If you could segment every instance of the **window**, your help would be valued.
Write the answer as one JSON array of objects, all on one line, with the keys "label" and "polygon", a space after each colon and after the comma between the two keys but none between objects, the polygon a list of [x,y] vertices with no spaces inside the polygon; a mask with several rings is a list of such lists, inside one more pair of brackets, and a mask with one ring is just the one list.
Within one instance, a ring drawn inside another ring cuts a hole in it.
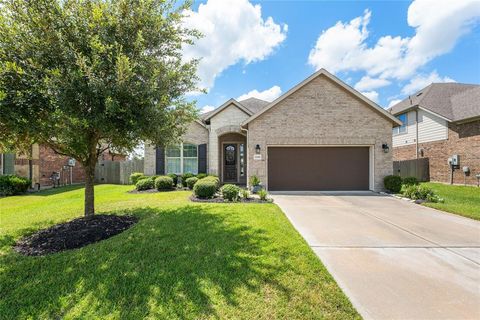
[{"label": "window", "polygon": [[393,130],[393,134],[395,135],[405,133],[407,132],[407,113],[406,113],[396,116],[402,123],[402,125],[397,127],[394,127]]},{"label": "window", "polygon": [[197,145],[191,144],[183,144],[183,156],[182,154],[183,160],[183,173],[190,173],[197,174],[198,172],[198,152]]},{"label": "window", "polygon": [[245,174],[245,147],[243,143],[239,145],[240,159],[240,176],[242,176],[242,178]]},{"label": "window", "polygon": [[170,146],[166,148],[166,173],[171,173],[180,174],[182,173],[181,168],[181,151],[180,146]]},{"label": "window", "polygon": [[184,143],[175,146],[171,146],[166,148],[166,173],[168,174],[173,173],[178,174],[189,173],[198,174],[198,150],[197,145]]}]

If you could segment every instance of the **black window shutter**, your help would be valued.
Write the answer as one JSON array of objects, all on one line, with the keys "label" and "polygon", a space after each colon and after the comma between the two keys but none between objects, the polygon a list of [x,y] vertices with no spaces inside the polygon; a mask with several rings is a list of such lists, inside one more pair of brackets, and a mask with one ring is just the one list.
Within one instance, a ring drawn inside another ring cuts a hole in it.
[{"label": "black window shutter", "polygon": [[156,148],[156,175],[164,175],[165,173],[165,151],[164,147],[158,146]]},{"label": "black window shutter", "polygon": [[198,146],[198,173],[207,173],[207,144],[201,144],[199,145]]},{"label": "black window shutter", "polygon": [[3,174],[15,174],[15,154],[11,153],[7,153],[3,155]]}]

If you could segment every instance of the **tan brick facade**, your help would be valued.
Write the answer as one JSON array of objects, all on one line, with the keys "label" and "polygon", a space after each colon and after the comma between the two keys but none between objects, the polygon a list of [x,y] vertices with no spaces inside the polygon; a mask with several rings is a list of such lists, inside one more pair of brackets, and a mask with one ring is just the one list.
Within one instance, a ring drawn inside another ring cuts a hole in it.
[{"label": "tan brick facade", "polygon": [[240,124],[247,119],[248,119],[249,115],[232,104],[216,115],[210,120],[210,132],[208,150],[208,172],[212,174],[219,175],[220,173],[219,162],[218,160],[220,156],[219,151],[219,136],[231,132],[241,133]]},{"label": "tan brick facade", "polygon": [[[373,156],[373,181],[370,188],[377,190],[383,190],[383,177],[392,173],[392,153],[383,153],[382,144],[392,145],[392,122],[373,109],[365,103],[323,75],[320,75],[295,92],[272,108],[248,124],[248,176],[257,175],[264,184],[267,180],[267,170],[266,153],[268,145],[366,145],[371,146],[371,157]],[[262,160],[254,160],[255,147],[258,143],[261,148]],[[332,168],[332,170],[339,170],[342,168]]]},{"label": "tan brick facade", "polygon": [[155,175],[156,171],[156,153],[155,146],[149,143],[145,143],[144,164],[144,174],[150,176]]},{"label": "tan brick facade", "polygon": [[[185,134],[180,139],[182,142],[195,144],[197,145],[204,144],[208,144],[209,140],[209,132],[207,128],[201,124],[195,121],[190,124]],[[144,167],[144,174],[149,175],[156,175],[156,155],[155,146],[147,143],[145,144]],[[208,146],[207,151],[208,153]]]},{"label": "tan brick facade", "polygon": [[[470,169],[470,175],[466,177],[466,183],[473,185],[477,183],[476,174],[480,174],[480,120],[463,124],[449,124],[448,131],[448,139],[444,140],[419,144],[419,157],[429,158],[430,174],[430,180],[447,183],[450,182],[450,170],[447,159],[454,154],[458,154],[460,161],[460,169],[454,170],[454,183],[460,184],[464,184],[464,175],[462,171],[462,166],[468,166]],[[406,146],[393,148],[393,157],[395,161],[415,159],[416,155],[415,150],[417,145],[414,144]]]},{"label": "tan brick facade", "polygon": [[[246,133],[247,153],[247,171],[239,183],[244,182],[253,175],[257,175],[268,189],[267,164],[267,148],[274,145],[339,146],[368,146],[370,151],[370,178],[369,188],[373,190],[383,190],[383,177],[392,174],[392,152],[385,153],[382,148],[382,144],[392,145],[392,127],[396,119],[371,105],[332,78],[325,70],[310,78],[307,83],[266,112],[261,114],[242,127],[243,123],[250,118],[249,114],[233,103],[224,106],[211,118],[205,119],[206,129],[197,124],[192,124],[182,140],[198,144],[207,143],[208,172],[212,174],[221,174],[221,142],[233,134],[243,138],[237,141],[243,142]],[[150,175],[155,174],[155,147],[146,144],[145,153],[145,174]],[[261,160],[254,160],[256,144],[261,146]],[[341,170],[341,168],[332,168],[332,170]]]}]

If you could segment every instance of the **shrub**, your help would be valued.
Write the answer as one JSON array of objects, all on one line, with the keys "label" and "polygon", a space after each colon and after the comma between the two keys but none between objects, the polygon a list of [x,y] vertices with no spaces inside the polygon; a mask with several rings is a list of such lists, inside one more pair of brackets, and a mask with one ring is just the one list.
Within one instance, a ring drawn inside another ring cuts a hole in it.
[{"label": "shrub", "polygon": [[27,178],[22,177],[14,175],[4,175],[0,177],[0,196],[8,196],[26,193],[31,184],[31,181]]},{"label": "shrub", "polygon": [[406,187],[403,193],[403,195],[413,200],[423,200],[431,202],[443,202],[443,199],[439,198],[434,192],[431,188],[426,187],[426,186],[411,185]]},{"label": "shrub", "polygon": [[199,179],[202,179],[208,176],[206,173],[199,173],[199,175],[198,173],[196,177]]},{"label": "shrub", "polygon": [[223,198],[229,201],[237,201],[239,195],[240,189],[238,186],[231,184],[225,184],[221,189],[221,191]]},{"label": "shrub", "polygon": [[419,183],[416,177],[407,177],[402,180],[402,184],[406,186],[416,185],[420,184]]},{"label": "shrub", "polygon": [[193,190],[195,195],[199,198],[212,198],[215,194],[217,190],[217,186],[215,182],[214,181],[206,180],[206,178],[199,180],[194,184]]},{"label": "shrub", "polygon": [[402,180],[400,176],[393,175],[389,175],[384,178],[384,185],[387,190],[393,193],[397,193],[400,192],[402,185]]},{"label": "shrub", "polygon": [[136,185],[135,183],[136,190],[140,191],[144,190],[153,189],[155,185],[155,184],[154,180],[149,177],[145,177],[137,181]]},{"label": "shrub", "polygon": [[434,194],[429,194],[428,196],[427,194],[426,201],[430,202],[434,202],[435,203],[439,202],[443,203],[444,201],[444,199],[439,197],[438,195]]},{"label": "shrub", "polygon": [[262,189],[258,191],[258,194],[260,198],[260,200],[265,201],[267,200],[267,196],[268,194],[266,190],[264,189]]},{"label": "shrub", "polygon": [[176,187],[178,183],[178,176],[176,174],[172,173],[167,175],[171,178],[172,178],[173,182],[173,186]]},{"label": "shrub", "polygon": [[143,173],[139,172],[135,172],[130,175],[130,182],[135,185],[138,181],[139,180],[145,177],[146,177]]},{"label": "shrub", "polygon": [[406,186],[404,190],[403,191],[403,195],[408,198],[413,199],[415,200],[417,195],[417,186],[413,185],[409,185],[411,186]]},{"label": "shrub", "polygon": [[249,198],[250,194],[250,193],[248,189],[242,189],[240,192],[240,193],[242,197],[242,198],[247,199]]},{"label": "shrub", "polygon": [[173,189],[173,180],[171,177],[167,176],[160,176],[155,179],[155,188],[160,191],[171,190]]},{"label": "shrub", "polygon": [[253,175],[252,177],[251,175],[249,182],[250,186],[257,186],[261,184],[259,183],[261,183],[259,178],[255,175]]},{"label": "shrub", "polygon": [[218,177],[216,176],[212,176],[214,175],[210,176],[210,175],[200,180],[205,181],[209,181],[214,183],[215,184],[217,189],[220,187],[220,181]]},{"label": "shrub", "polygon": [[186,173],[181,176],[182,180],[182,185],[183,187],[187,187],[187,183],[186,181],[187,179],[195,176],[194,174],[190,173]]},{"label": "shrub", "polygon": [[186,180],[187,187],[191,190],[191,188],[192,190],[195,184],[199,179],[196,177],[191,177]]}]

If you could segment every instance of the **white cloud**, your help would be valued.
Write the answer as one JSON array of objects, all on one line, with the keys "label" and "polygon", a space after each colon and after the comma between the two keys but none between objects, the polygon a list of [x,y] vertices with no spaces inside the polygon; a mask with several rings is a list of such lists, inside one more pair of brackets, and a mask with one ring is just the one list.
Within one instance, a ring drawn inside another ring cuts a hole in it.
[{"label": "white cloud", "polygon": [[244,100],[248,98],[253,97],[270,102],[274,100],[281,95],[282,91],[280,87],[278,86],[274,86],[270,88],[260,92],[256,89],[249,92],[238,97],[237,100],[239,101]]},{"label": "white cloud", "polygon": [[367,91],[363,92],[360,92],[364,95],[371,100],[375,102],[378,102],[378,98],[379,96],[378,92],[374,91]]},{"label": "white cloud", "polygon": [[363,76],[355,85],[355,89],[361,91],[370,90],[380,88],[391,84],[391,81],[385,79],[377,78],[372,78],[368,76]]},{"label": "white cloud", "polygon": [[207,105],[203,107],[200,110],[201,113],[206,113],[211,111],[215,109],[215,107],[210,105]]},{"label": "white cloud", "polygon": [[353,69],[357,66],[351,62],[352,57],[356,60],[356,56],[360,55],[362,50],[362,45],[364,41],[368,36],[367,26],[370,20],[371,12],[366,10],[363,16],[355,18],[348,23],[337,22],[335,26],[323,31],[319,37],[314,48],[310,51],[308,62],[318,70],[323,67],[331,72],[335,72],[347,69]]},{"label": "white cloud", "polygon": [[402,101],[401,99],[394,99],[390,101],[388,107],[389,108],[398,103]]},{"label": "white cloud", "polygon": [[323,31],[319,36],[314,47],[310,52],[308,62],[316,69],[325,68],[332,72],[347,71],[356,71],[365,72],[366,76],[360,80],[355,87],[359,90],[372,90],[387,85],[386,81],[403,81],[411,79],[419,69],[435,58],[450,51],[461,36],[471,31],[474,26],[480,19],[480,1],[476,0],[414,0],[409,7],[407,19],[408,25],[416,31],[412,37],[406,37],[387,35],[380,37],[376,43],[369,45],[368,39],[369,35],[368,26],[373,14],[366,9],[363,15],[355,18],[348,22],[338,22],[333,26]]},{"label": "white cloud", "polygon": [[209,0],[204,4],[200,4],[197,12],[193,11],[187,11],[187,16],[184,21],[185,26],[199,30],[205,36],[200,39],[192,46],[186,46],[183,51],[185,59],[201,58],[198,68],[198,75],[201,79],[200,86],[207,89],[212,87],[217,76],[230,66],[240,62],[247,64],[264,59],[271,54],[277,46],[285,40],[288,26],[275,23],[272,17],[263,18],[260,5],[253,5],[247,0],[226,1],[222,0]]},{"label": "white cloud", "polygon": [[432,83],[450,82],[454,82],[456,81],[448,77],[443,77],[439,76],[437,72],[434,71],[427,75],[421,74],[416,76],[411,79],[402,89],[402,93],[406,95],[412,94],[422,89]]}]

